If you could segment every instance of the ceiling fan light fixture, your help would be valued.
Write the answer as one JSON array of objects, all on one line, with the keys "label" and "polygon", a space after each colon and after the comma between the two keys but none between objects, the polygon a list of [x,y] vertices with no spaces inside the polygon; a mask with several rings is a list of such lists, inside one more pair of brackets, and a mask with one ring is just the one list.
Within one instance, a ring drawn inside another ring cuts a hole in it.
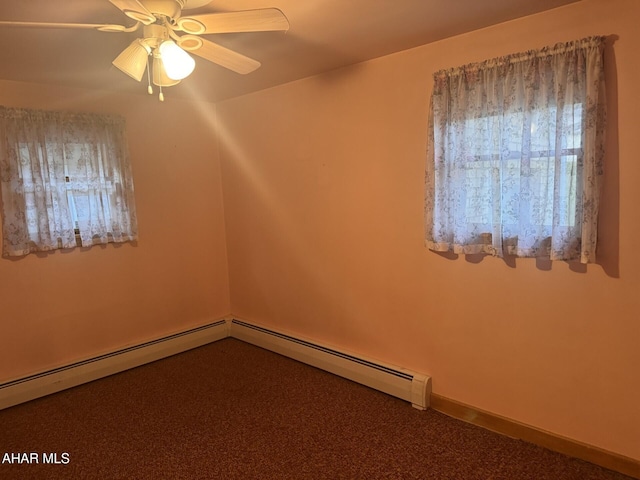
[{"label": "ceiling fan light fixture", "polygon": [[147,58],[151,51],[149,47],[144,44],[140,39],[136,39],[123,51],[118,56],[112,63],[115,66],[123,72],[139,82],[141,81],[147,66]]},{"label": "ceiling fan light fixture", "polygon": [[159,55],[156,53],[154,53],[153,64],[152,68],[153,74],[153,83],[160,87],[167,87],[177,85],[181,81],[178,79],[173,79],[168,76],[163,62]]},{"label": "ceiling fan light fixture", "polygon": [[115,24],[42,22],[0,20],[0,26],[48,28],[65,28],[117,33],[129,33],[142,29],[141,37],[130,43],[112,62],[115,67],[139,83],[147,72],[147,92],[153,93],[152,83],[160,87],[159,100],[165,99],[161,88],[177,84],[193,72],[196,63],[191,54],[240,74],[247,74],[260,67],[260,62],[209,40],[199,38],[202,34],[280,31],[288,31],[289,23],[283,12],[276,8],[260,8],[249,10],[213,13],[197,13],[183,16],[184,11],[201,8],[213,0],[100,0],[110,2],[123,14],[136,21],[130,26]]},{"label": "ceiling fan light fixture", "polygon": [[195,60],[172,40],[166,40],[159,45],[159,55],[162,61],[167,77],[173,80],[182,80],[191,74],[195,67]]}]

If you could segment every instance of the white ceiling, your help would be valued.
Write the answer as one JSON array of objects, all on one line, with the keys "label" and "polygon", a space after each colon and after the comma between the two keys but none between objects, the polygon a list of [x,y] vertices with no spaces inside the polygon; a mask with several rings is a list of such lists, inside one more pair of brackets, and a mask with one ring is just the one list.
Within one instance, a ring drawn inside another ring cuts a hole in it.
[{"label": "white ceiling", "polygon": [[[275,7],[281,9],[290,20],[289,32],[270,32],[210,35],[206,38],[260,61],[263,67],[247,75],[240,75],[196,57],[197,67],[191,77],[166,92],[178,96],[196,94],[214,101],[273,86],[435,41],[448,37],[575,2],[580,0],[214,0],[200,9],[188,10],[191,14]],[[97,31],[0,27],[0,79],[104,89],[146,94],[146,86],[131,79],[112,66],[111,62],[135,37],[137,33],[106,33]],[[0,20],[83,23],[112,23],[129,25],[133,22],[107,0],[0,0]]]}]

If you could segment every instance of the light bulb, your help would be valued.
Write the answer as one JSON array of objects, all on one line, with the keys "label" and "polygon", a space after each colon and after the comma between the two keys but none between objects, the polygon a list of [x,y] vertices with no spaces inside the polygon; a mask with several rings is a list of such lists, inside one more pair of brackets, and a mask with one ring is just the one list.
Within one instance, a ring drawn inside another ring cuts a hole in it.
[{"label": "light bulb", "polygon": [[181,81],[169,78],[167,74],[163,63],[158,53],[154,54],[153,62],[152,75],[154,84],[160,87],[167,87],[177,85]]},{"label": "light bulb", "polygon": [[170,40],[166,40],[159,46],[159,51],[166,74],[171,80],[182,80],[191,74],[195,67],[195,60],[174,42]]}]

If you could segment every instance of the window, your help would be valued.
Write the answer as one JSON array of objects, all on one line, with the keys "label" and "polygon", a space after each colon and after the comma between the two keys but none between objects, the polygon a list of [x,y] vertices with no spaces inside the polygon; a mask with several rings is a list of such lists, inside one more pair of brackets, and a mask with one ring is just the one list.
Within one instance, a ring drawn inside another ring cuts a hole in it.
[{"label": "window", "polygon": [[586,39],[435,73],[429,124],[429,142],[427,154],[425,219],[427,246],[433,251],[538,257],[587,263],[595,261],[600,181],[603,169],[605,105],[603,65],[604,37],[591,37]]},{"label": "window", "polygon": [[137,240],[137,230],[131,173],[125,135],[124,119],[113,116],[0,108],[0,185],[2,192],[3,256],[20,256],[33,252],[114,242]]}]

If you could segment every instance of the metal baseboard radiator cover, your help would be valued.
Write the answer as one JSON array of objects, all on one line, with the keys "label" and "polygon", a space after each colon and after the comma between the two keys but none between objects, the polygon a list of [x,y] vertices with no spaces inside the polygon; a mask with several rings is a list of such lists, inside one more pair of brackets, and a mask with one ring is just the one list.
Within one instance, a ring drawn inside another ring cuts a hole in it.
[{"label": "metal baseboard radiator cover", "polygon": [[0,384],[0,409],[6,408],[69,388],[133,368],[225,338],[229,335],[229,323],[223,319],[212,323],[147,342],[29,376]]},{"label": "metal baseboard radiator cover", "polygon": [[429,376],[361,357],[313,342],[237,319],[222,320],[154,340],[81,361],[0,384],[0,410],[123,371],[220,340],[229,336],[283,355],[381,391],[409,402],[417,409],[423,410],[429,407],[431,392],[431,380]]},{"label": "metal baseboard radiator cover", "polygon": [[429,376],[394,366],[383,364],[379,362],[336,350],[336,349],[259,326],[235,318],[231,323],[231,336],[238,339],[261,347],[335,374],[407,401],[411,403],[413,407],[423,410],[429,407],[431,391],[431,380]]}]

